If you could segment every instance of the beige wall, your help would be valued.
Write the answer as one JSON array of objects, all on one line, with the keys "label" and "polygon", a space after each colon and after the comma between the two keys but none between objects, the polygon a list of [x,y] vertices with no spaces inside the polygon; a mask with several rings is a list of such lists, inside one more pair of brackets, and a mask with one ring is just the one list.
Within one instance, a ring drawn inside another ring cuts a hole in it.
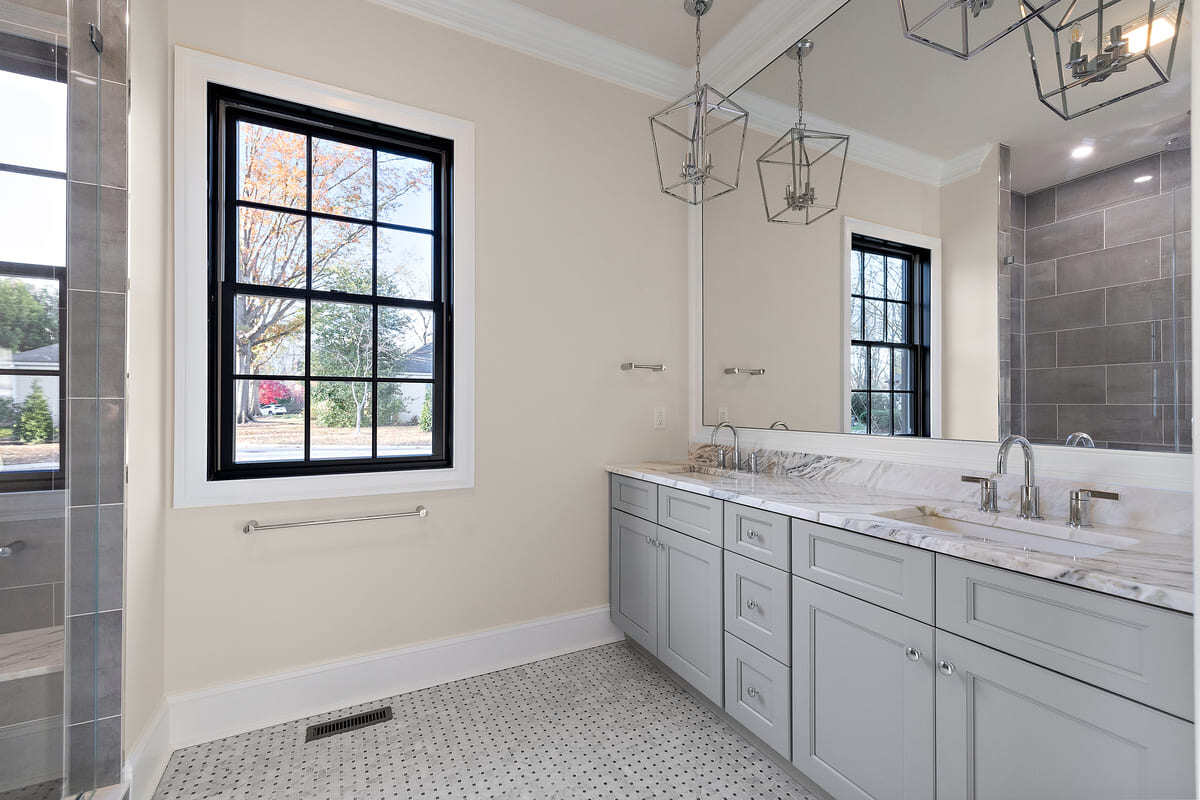
[{"label": "beige wall", "polygon": [[[843,277],[843,218],[847,216],[934,237],[940,232],[939,189],[847,160],[839,210],[808,226],[767,223],[757,173],[752,169],[753,159],[775,139],[752,130],[747,138],[743,183],[738,191],[713,201],[705,210],[704,291],[704,420],[715,425],[721,405],[728,408],[730,421],[737,426],[766,427],[780,418],[794,430],[841,432],[843,417]],[[764,376],[728,376],[722,370],[731,366],[766,368]]]},{"label": "beige wall", "polygon": [[[135,0],[134,187],[131,367],[130,532],[130,607],[142,606],[130,617],[127,744],[137,741],[159,696],[607,603],[607,498],[603,463],[686,454],[686,206],[658,194],[645,121],[662,102],[359,0],[170,0]],[[161,454],[161,441],[170,441],[171,407],[171,269],[162,231],[169,226],[167,45],[177,43],[469,120],[477,124],[477,487],[467,491],[199,510],[170,509],[170,459]],[[428,520],[371,523],[246,537],[239,531],[245,520],[316,517],[397,510],[421,502],[431,508]],[[621,373],[618,364],[629,359],[666,361],[672,368],[662,375]],[[655,405],[667,407],[669,430],[650,429]],[[165,28],[148,24],[166,11]]]},{"label": "beige wall", "polygon": [[944,438],[993,441],[998,439],[999,352],[998,347],[998,257],[999,185],[998,148],[993,148],[978,173],[943,187],[941,221],[943,252],[943,434]]}]

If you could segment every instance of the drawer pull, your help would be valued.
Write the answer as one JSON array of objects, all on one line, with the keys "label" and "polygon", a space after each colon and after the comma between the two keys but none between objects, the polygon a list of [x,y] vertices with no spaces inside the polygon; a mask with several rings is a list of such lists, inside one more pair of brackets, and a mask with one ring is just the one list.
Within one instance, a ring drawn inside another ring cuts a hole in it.
[{"label": "drawer pull", "polygon": [[906,647],[905,654],[908,660],[915,662],[919,661],[921,655],[919,650],[915,648],[911,647]]},{"label": "drawer pull", "polygon": [[756,687],[752,686],[748,686],[745,691],[748,697],[757,698],[761,696],[760,691]]},{"label": "drawer pull", "polygon": [[941,659],[938,663],[938,668],[941,673],[947,676],[950,676],[954,674],[955,669],[952,663]]},{"label": "drawer pull", "polygon": [[753,599],[749,599],[746,603],[747,608],[753,610],[760,610],[761,607],[757,601]]}]

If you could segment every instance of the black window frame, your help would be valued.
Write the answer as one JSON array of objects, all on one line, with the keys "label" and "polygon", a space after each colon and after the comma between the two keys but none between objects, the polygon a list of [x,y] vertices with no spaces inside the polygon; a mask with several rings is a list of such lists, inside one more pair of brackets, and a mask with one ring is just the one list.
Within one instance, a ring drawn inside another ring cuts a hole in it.
[{"label": "black window frame", "polygon": [[[0,261],[0,278],[19,278],[57,281],[58,291],[58,361],[56,369],[22,368],[0,368],[0,376],[39,376],[58,378],[58,468],[51,470],[0,470],[0,493],[61,490],[66,488],[67,352],[67,266]],[[67,84],[67,47],[4,32],[0,32],[0,70],[59,83]],[[0,162],[0,172],[62,180],[65,198],[70,191],[67,171],[49,170]],[[67,239],[66,220],[64,216],[63,240]]]},{"label": "black window frame", "polygon": [[[870,436],[884,435],[911,438],[927,438],[931,436],[930,380],[931,302],[931,255],[929,250],[860,234],[853,234],[851,238],[851,253],[873,254],[888,258],[901,259],[906,262],[905,291],[903,299],[889,297],[886,276],[883,296],[866,294],[866,271],[864,258],[858,286],[850,286],[847,302],[861,304],[858,332],[851,331],[849,347],[864,347],[866,354],[866,388],[850,387],[846,403],[852,403],[855,394],[865,394],[867,398],[866,431],[858,432],[851,430],[846,432]],[[874,389],[871,372],[873,350],[887,350],[893,366],[891,383],[888,389]],[[884,301],[884,333],[882,339],[866,339],[866,301]],[[909,351],[913,371],[911,389],[897,389],[894,371],[894,355],[897,350]],[[906,336],[902,342],[887,342],[887,309],[892,305],[903,305]],[[891,430],[886,434],[873,431],[873,399],[874,395],[888,395]],[[895,399],[898,394],[911,397],[913,428],[911,433],[896,433]]]},{"label": "black window frame", "polygon": [[[212,83],[208,87],[209,268],[208,473],[210,481],[442,469],[453,467],[453,354],[452,184],[454,143],[450,140]],[[302,381],[305,388],[304,460],[235,462],[236,379],[236,355],[233,348],[235,299],[239,293],[299,299],[305,303],[305,368],[302,376],[255,375],[247,379]],[[429,301],[312,289],[312,219],[328,219],[371,226],[373,292],[378,286],[377,232],[381,229],[433,233],[433,272]],[[306,150],[309,195],[304,210],[241,200],[237,196],[237,124],[242,120],[308,136]],[[236,261],[236,216],[239,206],[287,213],[305,217],[307,248],[305,288],[290,288],[237,282]],[[371,391],[372,457],[312,459],[311,384],[323,380],[368,384]],[[371,221],[311,210],[312,137],[373,149],[373,193]],[[313,375],[311,360],[312,301],[347,302],[371,307],[373,351],[371,375],[362,377]],[[432,454],[426,455],[378,456],[378,386],[386,384],[432,384]],[[433,229],[378,221],[377,197],[378,155],[380,151],[433,162]],[[434,325],[431,379],[379,377],[378,313],[383,307],[431,311]]]}]

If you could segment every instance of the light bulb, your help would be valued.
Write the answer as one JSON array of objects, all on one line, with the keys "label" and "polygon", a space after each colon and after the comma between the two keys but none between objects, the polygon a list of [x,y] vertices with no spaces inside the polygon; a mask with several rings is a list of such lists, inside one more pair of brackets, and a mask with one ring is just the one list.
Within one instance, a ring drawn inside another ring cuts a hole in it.
[{"label": "light bulb", "polygon": [[1081,43],[1082,39],[1082,32],[1080,26],[1077,24],[1072,27],[1070,37],[1071,35],[1071,43]]}]

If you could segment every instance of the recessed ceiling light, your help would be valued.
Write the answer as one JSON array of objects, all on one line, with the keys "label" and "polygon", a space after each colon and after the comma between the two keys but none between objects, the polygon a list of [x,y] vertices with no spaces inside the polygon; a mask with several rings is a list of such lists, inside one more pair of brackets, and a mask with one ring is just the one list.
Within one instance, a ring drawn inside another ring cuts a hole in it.
[{"label": "recessed ceiling light", "polygon": [[1088,157],[1094,152],[1094,147],[1089,144],[1081,144],[1073,149],[1071,152],[1071,157],[1075,159],[1083,159]]},{"label": "recessed ceiling light", "polygon": [[1144,183],[1152,180],[1153,176],[1151,175],[1141,175],[1134,179],[1134,183]]}]

